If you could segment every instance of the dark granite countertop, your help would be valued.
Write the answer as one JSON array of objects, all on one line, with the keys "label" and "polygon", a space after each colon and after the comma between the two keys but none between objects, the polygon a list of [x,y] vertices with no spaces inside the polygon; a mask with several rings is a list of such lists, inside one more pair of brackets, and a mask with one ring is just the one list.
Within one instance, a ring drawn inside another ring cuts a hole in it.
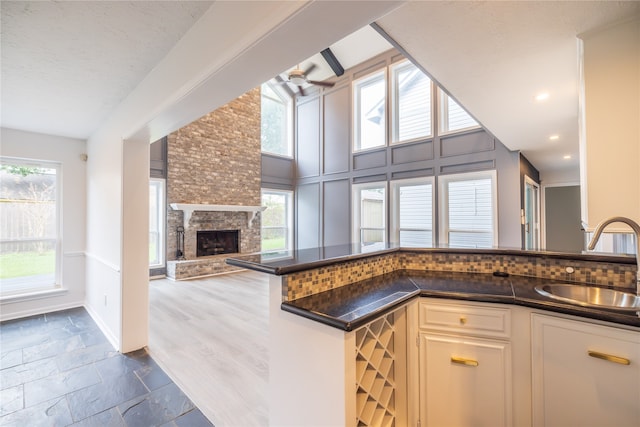
[{"label": "dark granite countertop", "polygon": [[471,301],[512,304],[626,325],[640,328],[640,317],[634,312],[628,312],[579,306],[550,299],[538,294],[534,289],[535,285],[555,283],[551,280],[518,276],[500,277],[489,274],[402,270],[288,302],[282,303],[282,309],[345,331],[351,331],[396,308],[414,297],[431,297],[456,299]]},{"label": "dark granite countertop", "polygon": [[538,251],[527,251],[519,249],[498,248],[488,249],[474,249],[439,247],[435,248],[406,248],[393,244],[386,244],[383,248],[373,251],[365,251],[358,245],[343,245],[304,249],[292,251],[268,252],[246,255],[240,255],[225,260],[228,264],[248,269],[276,275],[283,275],[336,264],[349,261],[397,252],[419,252],[473,254],[500,255],[517,255],[547,258],[578,260],[597,262],[609,262],[629,264],[636,264],[635,257],[622,255],[618,256],[598,254],[584,254]]}]

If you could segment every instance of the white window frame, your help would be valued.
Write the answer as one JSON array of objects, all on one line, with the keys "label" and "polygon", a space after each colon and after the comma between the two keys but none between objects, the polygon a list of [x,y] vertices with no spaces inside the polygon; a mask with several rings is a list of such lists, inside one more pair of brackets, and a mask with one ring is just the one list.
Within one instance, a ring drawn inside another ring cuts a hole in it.
[{"label": "white window frame", "polygon": [[449,246],[449,218],[448,209],[449,205],[448,200],[448,193],[447,184],[451,182],[491,178],[492,196],[492,213],[493,217],[492,226],[492,239],[493,237],[492,247],[497,247],[499,243],[498,236],[498,212],[497,189],[497,174],[496,170],[489,170],[487,171],[462,173],[456,174],[444,175],[438,176],[438,186],[439,222],[439,244]]},{"label": "white window frame", "polygon": [[[164,268],[166,265],[166,210],[166,180],[162,178],[158,178],[150,177],[150,184],[154,182],[161,184],[161,189],[158,204],[158,212],[156,212],[159,226],[158,235],[159,233],[158,243],[159,259],[159,263],[155,264],[149,263],[149,268],[152,269]],[[153,230],[149,230],[150,234]]]},{"label": "white window frame", "polygon": [[[384,217],[383,222],[384,226],[383,231],[383,239],[382,244],[386,244],[388,241],[388,190],[387,181],[375,181],[377,182],[357,183],[352,185],[352,241],[354,245],[358,245],[364,252],[367,249],[362,247],[361,235],[362,231],[361,204],[361,194],[362,190],[377,188],[384,188],[383,211]],[[375,250],[378,248],[374,248],[371,250]]]},{"label": "white window frame", "polygon": [[[269,188],[261,188],[261,206],[264,194],[279,194],[285,195],[285,214],[286,216],[285,249],[279,249],[269,250],[275,252],[290,251],[294,250],[294,224],[293,220],[294,216],[294,191]],[[262,232],[265,228],[263,223],[261,221],[261,252],[262,250]]]},{"label": "white window frame", "polygon": [[[432,246],[436,247],[436,217],[435,212],[436,208],[435,191],[435,181],[434,177],[421,177],[419,178],[414,178],[394,180],[390,181],[391,191],[391,220],[390,229],[391,241],[396,243],[401,244],[400,239],[400,196],[399,192],[401,187],[410,186],[431,184],[432,210],[432,218],[430,230],[432,234]],[[416,229],[422,231],[429,230],[427,229]]]},{"label": "white window frame", "polygon": [[[373,72],[367,75],[357,79],[352,82],[353,105],[353,143],[352,150],[354,153],[380,149],[388,146],[388,126],[387,122],[388,110],[388,79],[387,66]],[[384,126],[384,143],[373,147],[361,148],[361,141],[360,116],[360,91],[358,88],[370,82],[376,81],[382,79],[384,86],[384,98],[385,108],[383,120]]]},{"label": "white window frame", "polygon": [[482,127],[478,121],[472,116],[468,112],[463,106],[454,99],[454,100],[472,119],[478,123],[477,125],[470,126],[463,128],[452,130],[445,130],[446,128],[445,124],[448,120],[448,99],[450,97],[442,88],[438,86],[437,91],[437,106],[439,119],[438,122],[438,134],[444,136],[468,131],[472,130],[481,129]]},{"label": "white window frame", "polygon": [[413,67],[417,68],[417,66],[407,59],[398,62],[391,65],[389,74],[391,90],[391,136],[390,141],[392,145],[408,143],[433,138],[434,134],[434,84],[430,77],[425,75],[429,81],[430,100],[429,105],[431,125],[430,134],[410,139],[403,140],[399,140],[399,92],[397,86],[396,76],[398,72],[402,71],[403,69]]},{"label": "white window frame", "polygon": [[5,165],[13,165],[52,169],[56,169],[55,210],[56,219],[55,224],[55,260],[54,283],[44,285],[38,284],[26,285],[24,291],[7,292],[0,295],[0,300],[18,300],[23,297],[28,297],[35,294],[46,293],[53,291],[64,291],[62,266],[63,250],[63,238],[62,233],[63,215],[63,165],[59,162],[31,159],[8,157],[0,157],[0,164]]},{"label": "white window frame", "polygon": [[[292,159],[294,155],[294,140],[293,136],[294,132],[294,122],[293,101],[291,97],[283,87],[273,79],[262,84],[267,85],[275,92],[279,99],[286,108],[286,119],[287,121],[286,126],[287,132],[286,136],[287,140],[287,154],[274,153],[269,151],[264,151],[261,144],[261,152],[268,155]],[[265,96],[261,89],[261,98]]]}]

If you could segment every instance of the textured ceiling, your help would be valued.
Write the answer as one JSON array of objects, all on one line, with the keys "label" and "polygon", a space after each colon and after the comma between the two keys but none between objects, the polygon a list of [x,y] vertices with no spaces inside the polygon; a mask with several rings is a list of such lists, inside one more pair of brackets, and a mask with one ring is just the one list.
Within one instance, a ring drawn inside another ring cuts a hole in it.
[{"label": "textured ceiling", "polygon": [[1,1],[0,5],[2,38],[1,61],[2,106],[1,125],[5,127],[63,136],[86,139],[167,53],[183,35],[212,4],[207,1],[144,1],[132,2],[108,1],[59,2]]},{"label": "textured ceiling", "polygon": [[[136,90],[157,70],[178,75],[181,63],[166,64],[180,42],[193,32],[199,17],[215,15],[220,29],[212,28],[210,40],[193,45],[196,52],[221,59],[215,68],[190,70],[193,75],[209,76],[206,87],[192,82],[182,94],[176,92],[149,114],[155,115],[148,128],[169,132],[177,125],[199,117],[191,113],[206,107],[213,109],[230,96],[236,95],[330,45],[335,47],[336,56],[348,67],[365,60],[371,43],[366,36],[344,49],[332,45],[370,21],[360,22],[391,11],[375,21],[509,149],[522,150],[540,171],[568,170],[578,176],[578,34],[639,13],[640,2],[587,1],[547,2],[408,2],[393,10],[399,2],[373,10],[379,2],[302,2],[288,5],[301,11],[262,32],[249,28],[249,12],[260,5],[243,2],[167,1],[121,2],[25,2],[1,1],[1,108],[1,126],[11,128],[86,139],[111,119],[136,111],[122,106],[141,92]],[[542,89],[551,93],[546,103],[536,103],[533,98]],[[241,41],[228,40],[228,33],[239,33]],[[283,9],[288,3],[272,2],[270,7]],[[320,80],[326,76],[317,73],[309,77]],[[225,93],[213,102],[211,94]],[[557,141],[548,140],[552,134],[560,135]],[[568,153],[573,156],[571,160],[561,158]],[[274,23],[263,18],[266,26]],[[192,109],[193,102],[203,104]],[[165,94],[156,88],[159,97]]]}]

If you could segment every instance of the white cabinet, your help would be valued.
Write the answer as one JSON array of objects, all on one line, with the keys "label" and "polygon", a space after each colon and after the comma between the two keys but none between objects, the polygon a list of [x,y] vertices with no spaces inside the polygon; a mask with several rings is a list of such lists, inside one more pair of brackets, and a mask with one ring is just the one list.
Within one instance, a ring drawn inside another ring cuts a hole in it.
[{"label": "white cabinet", "polygon": [[532,314],[532,323],[533,425],[547,427],[584,426],[640,426],[640,336],[639,332],[537,314]]},{"label": "white cabinet", "polygon": [[419,415],[422,426],[480,426],[495,427],[512,425],[512,394],[510,332],[510,310],[496,306],[423,300],[419,308],[420,341],[419,356],[420,394]]}]

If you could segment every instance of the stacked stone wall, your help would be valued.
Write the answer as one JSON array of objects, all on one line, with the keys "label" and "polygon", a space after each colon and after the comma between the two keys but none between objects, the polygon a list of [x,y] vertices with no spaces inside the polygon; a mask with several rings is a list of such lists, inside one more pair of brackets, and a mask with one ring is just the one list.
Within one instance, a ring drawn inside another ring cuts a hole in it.
[{"label": "stacked stone wall", "polygon": [[[183,212],[171,210],[170,203],[179,203],[255,206],[261,205],[261,109],[260,88],[255,88],[227,104],[176,131],[168,136],[167,171],[167,258],[169,262],[177,260],[177,227],[183,225]],[[185,231],[185,259],[195,260],[195,237],[197,229],[240,229],[240,253],[260,252],[260,216],[256,217],[249,227],[247,212],[194,212],[189,225]],[[216,256],[219,265],[221,256]],[[176,268],[172,265],[168,272]]]}]

